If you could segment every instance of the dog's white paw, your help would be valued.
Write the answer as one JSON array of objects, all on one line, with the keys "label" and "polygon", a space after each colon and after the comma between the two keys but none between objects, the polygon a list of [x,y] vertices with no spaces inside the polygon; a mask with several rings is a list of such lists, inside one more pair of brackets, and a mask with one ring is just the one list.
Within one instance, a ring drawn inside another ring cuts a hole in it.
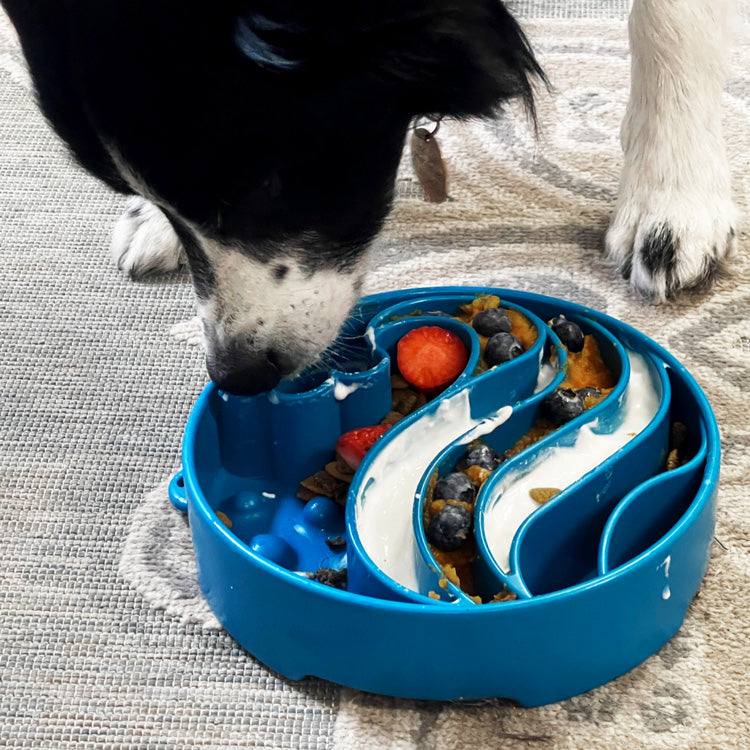
[{"label": "dog's white paw", "polygon": [[632,74],[630,95],[621,130],[624,163],[617,205],[606,238],[606,252],[632,286],[656,302],[675,297],[683,290],[707,288],[735,249],[737,212],[731,198],[731,177],[722,135],[722,95],[726,73],[726,51],[730,43],[731,0],[694,0],[666,3],[661,0],[634,0],[629,23]]},{"label": "dog's white paw", "polygon": [[629,195],[626,189],[620,199],[606,236],[606,254],[635,289],[656,303],[674,298],[684,291],[698,291],[708,288],[720,273],[736,247],[736,210],[730,198],[687,196],[674,193],[660,197],[656,191]]},{"label": "dog's white paw", "polygon": [[169,221],[159,208],[140,196],[133,196],[128,200],[125,211],[114,227],[111,243],[111,253],[119,268],[135,280],[151,275],[173,271],[185,264],[185,257],[182,245]]}]

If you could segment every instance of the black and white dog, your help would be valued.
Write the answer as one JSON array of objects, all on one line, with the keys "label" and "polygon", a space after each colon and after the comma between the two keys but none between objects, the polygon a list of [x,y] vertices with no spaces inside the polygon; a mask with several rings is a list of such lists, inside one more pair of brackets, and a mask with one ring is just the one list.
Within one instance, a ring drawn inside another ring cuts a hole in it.
[{"label": "black and white dog", "polygon": [[[134,277],[175,268],[187,257],[206,335],[208,372],[219,386],[234,393],[260,392],[316,360],[335,336],[360,291],[364,256],[390,208],[396,172],[409,123],[416,115],[490,116],[505,99],[521,97],[533,111],[533,81],[545,78],[523,33],[500,0],[213,0],[1,0],[18,31],[44,112],[81,164],[117,190],[135,195],[113,234],[113,251],[121,267]],[[631,16],[632,92],[622,131],[625,164],[620,193],[606,241],[606,251],[634,287],[659,301],[710,282],[735,245],[735,213],[721,131],[721,102],[730,0],[635,0]]]}]

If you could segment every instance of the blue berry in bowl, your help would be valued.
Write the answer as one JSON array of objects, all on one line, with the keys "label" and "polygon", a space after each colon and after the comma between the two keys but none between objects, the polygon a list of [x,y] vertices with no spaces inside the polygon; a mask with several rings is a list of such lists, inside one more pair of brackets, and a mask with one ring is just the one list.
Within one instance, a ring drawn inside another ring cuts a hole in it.
[{"label": "blue berry in bowl", "polygon": [[512,327],[510,319],[507,313],[502,308],[489,308],[478,312],[471,322],[476,332],[484,336],[489,337],[501,332],[510,333]]},{"label": "blue berry in bowl", "polygon": [[428,524],[426,531],[428,541],[438,549],[445,552],[453,551],[464,545],[470,537],[473,520],[472,513],[461,505],[447,504],[433,515]]},{"label": "blue berry in bowl", "polygon": [[474,485],[467,475],[461,472],[452,472],[439,479],[436,484],[433,493],[433,499],[456,500],[469,503],[473,503],[476,495],[476,490]]},{"label": "blue berry in bowl", "polygon": [[570,421],[584,412],[585,410],[584,398],[574,390],[566,388],[554,390],[544,398],[541,405],[543,414],[556,426],[560,426]]},{"label": "blue berry in bowl", "polygon": [[571,352],[577,353],[583,349],[584,343],[584,335],[580,327],[575,323],[566,319],[563,315],[553,318],[550,322],[550,326],[553,331],[558,337],[563,345]]},{"label": "blue berry in bowl", "polygon": [[467,452],[464,461],[466,467],[473,466],[478,466],[493,472],[501,462],[502,458],[501,455],[484,443],[480,443]]},{"label": "blue berry in bowl", "polygon": [[518,338],[511,334],[506,332],[500,332],[493,335],[487,342],[484,353],[484,358],[487,364],[491,367],[511,360],[523,354],[524,350],[522,345]]}]

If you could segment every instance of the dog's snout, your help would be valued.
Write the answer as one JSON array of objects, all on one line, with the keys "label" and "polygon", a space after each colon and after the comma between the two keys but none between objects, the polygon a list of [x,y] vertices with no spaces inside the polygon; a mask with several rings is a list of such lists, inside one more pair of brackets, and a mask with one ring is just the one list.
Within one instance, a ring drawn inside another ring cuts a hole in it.
[{"label": "dog's snout", "polygon": [[272,352],[260,352],[255,354],[239,357],[234,354],[219,356],[214,354],[206,356],[206,364],[209,375],[218,388],[225,392],[233,395],[248,396],[255,395],[273,388],[277,385],[283,375],[276,363]]}]

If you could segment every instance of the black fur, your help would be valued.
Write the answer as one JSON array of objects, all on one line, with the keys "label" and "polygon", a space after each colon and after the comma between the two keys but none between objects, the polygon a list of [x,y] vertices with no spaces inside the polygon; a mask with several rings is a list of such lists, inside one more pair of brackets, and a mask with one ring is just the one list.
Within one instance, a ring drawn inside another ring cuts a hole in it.
[{"label": "black fur", "polygon": [[[657,230],[652,230],[644,239],[642,246],[642,260],[644,266],[652,276],[664,275],[666,286],[666,295],[668,299],[675,299],[680,291],[687,290],[700,293],[708,290],[716,279],[724,275],[725,271],[723,264],[718,260],[719,256],[718,248],[714,248],[714,252],[705,258],[701,273],[689,286],[680,285],[675,268],[680,247],[678,240],[669,226],[663,226]],[[735,231],[731,229],[727,238],[727,245],[731,242]]]},{"label": "black fur", "polygon": [[642,260],[644,266],[653,276],[661,272],[669,274],[675,262],[677,253],[676,240],[672,231],[668,226],[662,226],[657,229],[650,231],[644,239],[642,245]]},{"label": "black fur", "polygon": [[35,81],[41,108],[81,164],[117,190],[131,193],[136,186],[165,211],[184,244],[198,295],[209,296],[215,279],[191,227],[199,226],[203,235],[232,244],[264,262],[273,262],[280,243],[293,241],[303,248],[308,268],[347,268],[367,247],[380,228],[391,204],[394,181],[409,121],[425,113],[465,117],[491,114],[506,98],[521,97],[533,113],[532,80],[544,77],[520,28],[499,0],[296,0],[215,0],[2,0],[16,26]]}]

